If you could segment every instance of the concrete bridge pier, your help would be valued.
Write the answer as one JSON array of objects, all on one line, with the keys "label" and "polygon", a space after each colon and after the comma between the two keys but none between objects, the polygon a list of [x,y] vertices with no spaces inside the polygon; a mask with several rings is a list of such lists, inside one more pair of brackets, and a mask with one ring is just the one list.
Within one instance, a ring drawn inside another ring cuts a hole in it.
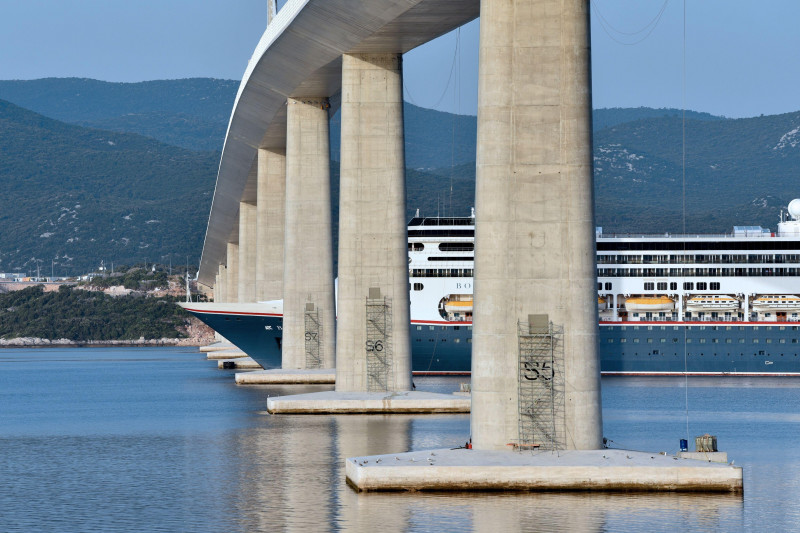
[{"label": "concrete bridge pier", "polygon": [[[266,407],[271,413],[466,413],[469,409],[469,399],[452,395],[411,391],[411,366],[409,328],[409,298],[405,209],[405,189],[402,84],[402,56],[396,53],[344,55],[342,71],[342,132],[339,242],[339,277],[335,391],[270,398]],[[290,219],[288,211],[292,177],[287,170],[287,257],[289,252]],[[288,333],[286,302],[284,308],[284,339]],[[287,142],[287,161],[291,157]]]},{"label": "concrete bridge pier", "polygon": [[520,441],[518,400],[519,324],[527,324],[529,315],[539,314],[563,329],[565,401],[558,424],[564,428],[564,449],[601,449],[602,429],[599,362],[596,349],[597,321],[592,158],[590,53],[588,1],[572,0],[555,9],[534,0],[516,0],[512,2],[484,1],[481,25],[476,192],[475,295],[473,338],[471,434],[475,449],[507,449],[508,443]]},{"label": "concrete bridge pier", "polygon": [[227,277],[226,266],[220,263],[218,271],[218,285],[215,285],[215,301],[219,303],[227,302],[227,296],[225,288]]},{"label": "concrete bridge pier", "polygon": [[[347,458],[346,480],[359,490],[671,490],[735,492],[742,490],[742,468],[651,453],[602,449],[599,365],[596,350],[597,312],[596,299],[591,127],[589,1],[545,2],[541,0],[481,0],[476,201],[476,225],[473,332],[471,437],[473,449],[451,449],[409,453],[400,455]],[[564,384],[557,401],[540,386],[541,396],[528,403],[519,399],[520,379],[537,380],[548,373],[520,374],[520,338],[542,333],[541,322],[563,328],[560,343],[563,360],[549,378]],[[535,424],[547,425],[547,432],[535,425],[535,440],[522,439],[520,425],[533,410]],[[547,413],[534,411],[549,396],[554,408]],[[528,452],[539,443],[547,447],[535,453]],[[532,447],[514,452],[514,443]]]},{"label": "concrete bridge pier", "polygon": [[257,228],[257,209],[256,204],[245,202],[240,202],[239,213],[239,252],[238,263],[239,267],[238,284],[238,303],[255,302],[256,268]]},{"label": "concrete bridge pier", "polygon": [[[289,98],[287,104],[287,119],[285,217],[283,288],[284,309],[282,347],[282,369],[308,369],[306,337],[308,332],[310,342],[318,342],[318,351],[322,368],[333,368],[335,356],[335,318],[330,187],[329,119],[327,98]],[[306,329],[308,320],[316,320],[320,325],[316,328]]]},{"label": "concrete bridge pier", "polygon": [[239,246],[238,242],[227,242],[227,248],[226,279],[225,284],[226,302],[238,302],[239,274]]},{"label": "concrete bridge pier", "polygon": [[257,181],[257,227],[255,302],[283,299],[284,238],[286,167],[285,147],[280,149],[259,149],[258,154]]},{"label": "concrete bridge pier", "polygon": [[[342,63],[341,148],[339,244],[339,270],[336,375],[336,391],[406,391],[411,389],[411,359],[409,337],[409,301],[408,278],[403,116],[402,55],[394,53],[344,55]],[[381,316],[382,328],[368,339],[367,299],[385,302]],[[368,359],[373,356],[385,358],[386,368],[368,375]]]}]

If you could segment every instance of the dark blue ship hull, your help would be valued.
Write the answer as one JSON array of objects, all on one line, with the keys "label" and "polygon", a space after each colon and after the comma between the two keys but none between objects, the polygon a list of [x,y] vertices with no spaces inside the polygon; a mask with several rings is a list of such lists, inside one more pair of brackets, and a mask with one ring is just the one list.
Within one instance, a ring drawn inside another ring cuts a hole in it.
[{"label": "dark blue ship hull", "polygon": [[609,374],[684,374],[736,374],[761,375],[800,374],[800,331],[797,323],[739,323],[733,322],[683,323],[626,323],[600,324],[598,348],[602,372]]},{"label": "dark blue ship hull", "polygon": [[[238,347],[259,363],[264,368],[279,368],[281,364],[282,316],[242,313],[204,312],[188,309],[191,313]],[[467,325],[419,324],[411,324],[412,370],[416,373],[436,374],[441,373],[469,373],[471,368],[471,347],[472,327]]]},{"label": "dark blue ship hull", "polygon": [[[787,323],[604,323],[599,326],[598,349],[602,373],[609,374],[742,374],[753,375],[800,374],[800,325]],[[410,326],[413,372],[418,374],[467,373],[471,371],[472,326],[467,323],[456,325],[449,323],[414,322]],[[281,364],[282,317],[273,315],[222,313],[190,311],[196,316],[244,351],[265,368],[279,368]]]}]

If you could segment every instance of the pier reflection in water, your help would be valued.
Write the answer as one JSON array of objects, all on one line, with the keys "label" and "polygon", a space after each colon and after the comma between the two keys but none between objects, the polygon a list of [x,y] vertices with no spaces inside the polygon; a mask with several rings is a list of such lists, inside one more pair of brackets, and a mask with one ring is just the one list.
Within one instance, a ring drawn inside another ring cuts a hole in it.
[{"label": "pier reflection in water", "polygon": [[[800,451],[795,444],[800,428],[800,380],[690,380],[691,432],[717,434],[720,444],[745,470],[745,495],[544,493],[357,493],[344,483],[344,458],[349,456],[462,446],[469,437],[469,416],[325,416],[267,415],[263,410],[268,396],[323,390],[327,387],[287,387],[235,386],[231,373],[218,370],[191,349],[72,349],[0,350],[0,504],[0,530],[122,531],[126,530],[257,531],[562,531],[793,530],[800,521]],[[674,451],[685,430],[683,380],[604,379],[604,419],[607,436],[632,448]],[[465,378],[417,379],[417,388],[444,392],[456,390]]]}]

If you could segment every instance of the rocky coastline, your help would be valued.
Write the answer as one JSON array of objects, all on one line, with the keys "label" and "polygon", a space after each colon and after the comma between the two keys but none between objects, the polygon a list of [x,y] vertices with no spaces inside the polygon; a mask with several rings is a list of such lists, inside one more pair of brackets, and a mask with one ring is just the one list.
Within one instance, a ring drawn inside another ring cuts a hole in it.
[{"label": "rocky coastline", "polygon": [[133,340],[82,340],[76,341],[68,339],[47,339],[31,337],[23,337],[8,339],[4,339],[0,338],[0,348],[41,347],[108,347],[117,346],[121,347],[142,346],[202,346],[213,342],[213,335],[209,338],[174,338],[146,339],[142,338]]}]

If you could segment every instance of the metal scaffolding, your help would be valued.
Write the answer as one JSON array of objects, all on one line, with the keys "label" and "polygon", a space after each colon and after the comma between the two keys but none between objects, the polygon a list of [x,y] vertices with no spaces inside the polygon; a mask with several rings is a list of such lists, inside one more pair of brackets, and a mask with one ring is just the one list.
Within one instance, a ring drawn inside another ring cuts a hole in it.
[{"label": "metal scaffolding", "polygon": [[305,363],[307,369],[322,368],[323,354],[323,349],[321,339],[322,335],[321,312],[313,303],[308,303],[306,307],[304,320],[305,324]]},{"label": "metal scaffolding", "polygon": [[564,341],[563,326],[557,326],[547,320],[547,315],[532,315],[527,322],[518,322],[519,354],[518,404],[519,408],[519,438],[518,449],[560,450],[565,448]]},{"label": "metal scaffolding", "polygon": [[381,297],[378,289],[370,288],[369,296],[366,300],[366,340],[367,392],[383,392],[388,391],[392,376],[392,335],[391,327],[392,321],[391,300],[385,297]]}]

